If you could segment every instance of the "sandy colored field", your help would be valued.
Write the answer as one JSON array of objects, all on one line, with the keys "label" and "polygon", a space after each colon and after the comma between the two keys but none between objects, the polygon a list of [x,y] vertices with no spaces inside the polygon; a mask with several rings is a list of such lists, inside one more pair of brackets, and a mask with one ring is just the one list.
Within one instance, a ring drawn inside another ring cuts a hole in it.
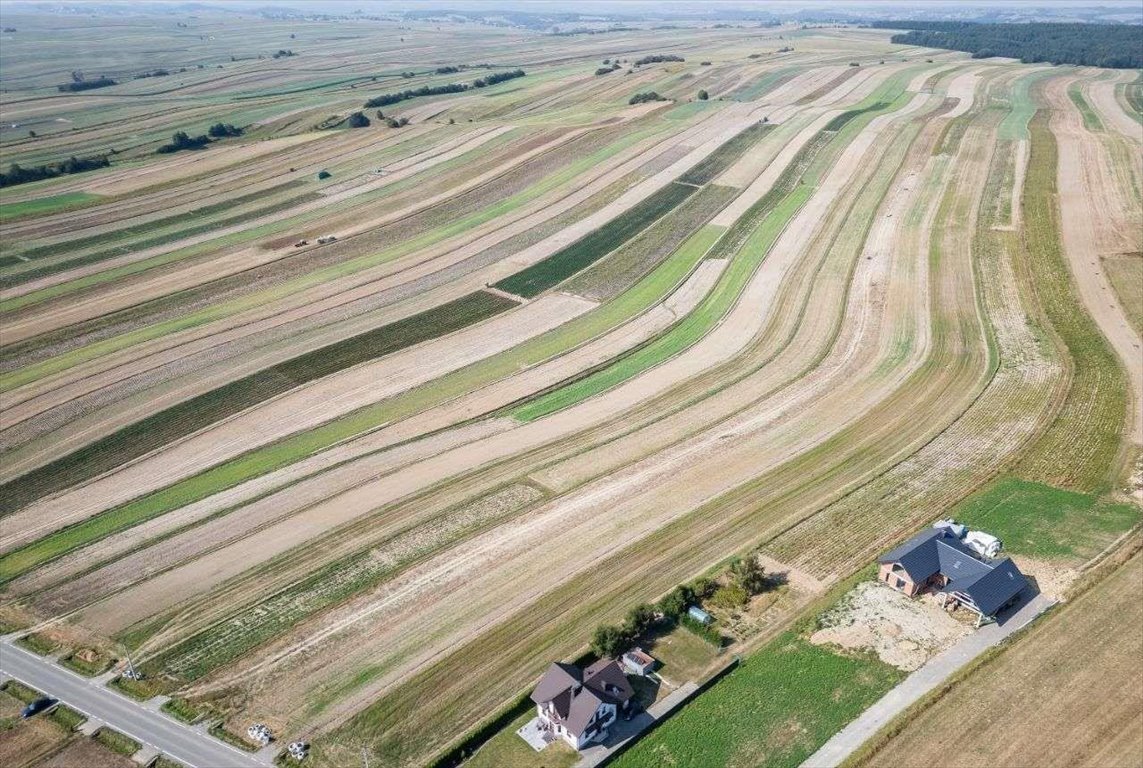
[{"label": "sandy colored field", "polygon": [[1143,444],[1143,337],[1133,328],[1100,263],[1100,256],[1143,250],[1138,207],[1120,197],[1118,186],[1112,177],[1112,160],[1091,137],[1084,127],[1081,114],[1067,95],[1072,78],[1056,78],[1044,90],[1052,111],[1051,126],[1058,142],[1059,160],[1060,220],[1063,245],[1084,304],[1123,362],[1127,372],[1131,397],[1129,434],[1134,444]]},{"label": "sandy colored field", "polygon": [[952,755],[957,766],[1031,765],[1136,768],[1143,753],[1143,671],[1137,661],[1143,654],[1143,604],[1136,598],[1143,583],[1143,556],[1138,555],[1070,605],[1050,614],[991,661],[984,664],[916,718],[865,764],[908,768],[945,763]]},{"label": "sandy colored field", "polygon": [[[373,507],[473,466],[475,456],[480,464],[545,443],[598,422],[666,389],[670,385],[732,356],[755,334],[781,282],[770,271],[788,269],[795,261],[814,226],[860,167],[859,161],[888,122],[884,120],[861,134],[807,208],[800,213],[774,249],[779,257],[767,260],[730,316],[705,340],[687,353],[655,369],[654,375],[642,376],[606,394],[536,423],[526,424],[502,435],[495,435],[420,463],[415,469],[359,487],[349,493],[366,498]],[[175,596],[197,593],[209,586],[205,581],[176,569],[136,589],[141,599],[127,596],[115,620],[118,626],[126,626],[141,617],[126,608],[126,604],[137,605],[149,613],[180,600]],[[222,572],[200,560],[188,566],[198,574],[213,571],[217,579],[236,573],[235,565],[250,566],[249,558],[224,549],[205,559],[232,564]],[[355,507],[342,497],[335,520],[347,520]],[[277,535],[266,537],[285,546],[296,538]],[[726,446],[716,438],[707,443],[707,449]],[[263,543],[258,548],[264,557],[270,555]],[[94,617],[101,612],[95,608],[87,616]],[[334,522],[324,514],[325,526]],[[772,417],[757,418],[758,425]],[[914,108],[925,101],[920,96]]]}]

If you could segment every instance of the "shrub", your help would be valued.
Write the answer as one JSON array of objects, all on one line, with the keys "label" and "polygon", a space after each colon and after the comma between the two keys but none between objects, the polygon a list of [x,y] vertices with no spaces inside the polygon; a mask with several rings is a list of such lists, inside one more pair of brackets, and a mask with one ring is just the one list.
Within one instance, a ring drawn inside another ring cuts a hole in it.
[{"label": "shrub", "polygon": [[657,607],[666,617],[672,620],[676,620],[685,613],[689,605],[696,601],[693,591],[688,585],[679,585],[660,600]]},{"label": "shrub", "polygon": [[746,590],[740,584],[732,584],[718,588],[710,599],[714,605],[725,609],[732,609],[740,607],[746,604],[749,600],[749,596]]},{"label": "shrub", "polygon": [[[57,87],[59,92],[75,92],[106,87],[112,86],[117,84],[116,80],[103,76],[94,80],[89,80],[83,79],[82,73],[73,73],[73,82],[62,84]],[[78,75],[78,79],[74,79]]]},{"label": "shrub", "polygon": [[160,146],[155,152],[162,154],[171,153],[183,150],[199,150],[207,146],[212,141],[210,137],[204,134],[196,137],[191,137],[184,131],[177,131],[172,137],[171,142]]},{"label": "shrub", "polygon": [[656,612],[653,606],[644,603],[636,606],[629,611],[625,620],[625,628],[630,636],[636,636],[640,635],[649,629],[656,622]]},{"label": "shrub", "polygon": [[332,174],[328,170],[322,169],[317,175],[318,180],[324,180],[332,177]]},{"label": "shrub", "polygon": [[731,578],[749,594],[756,594],[764,590],[768,584],[764,569],[752,554],[744,558],[736,558],[730,562],[729,570]]},{"label": "shrub", "polygon": [[364,115],[360,110],[351,114],[347,119],[346,124],[351,128],[368,127],[371,123],[368,117]]},{"label": "shrub", "polygon": [[668,62],[681,62],[685,61],[685,58],[677,55],[649,55],[636,60],[634,63],[636,66],[653,63]]},{"label": "shrub", "polygon": [[709,93],[705,90],[699,90],[697,94],[697,98],[701,101],[705,101],[709,99]]},{"label": "shrub", "polygon": [[244,130],[231,124],[219,122],[211,126],[208,130],[208,135],[215,138],[232,137],[243,135]]},{"label": "shrub", "polygon": [[693,582],[691,586],[694,595],[697,600],[703,600],[709,598],[714,592],[718,588],[718,584],[714,580],[707,577],[700,577]]},{"label": "shrub", "polygon": [[629,104],[633,105],[650,102],[666,101],[666,99],[653,90],[649,92],[641,92],[634,95],[629,99]]}]

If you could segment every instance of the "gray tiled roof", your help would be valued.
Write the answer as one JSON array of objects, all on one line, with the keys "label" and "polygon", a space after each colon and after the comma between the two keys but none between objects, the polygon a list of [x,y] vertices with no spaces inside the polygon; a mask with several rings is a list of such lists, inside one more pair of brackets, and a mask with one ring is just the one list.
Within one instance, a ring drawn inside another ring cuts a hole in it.
[{"label": "gray tiled roof", "polygon": [[1010,559],[1006,559],[988,568],[986,572],[972,578],[952,580],[942,591],[947,592],[959,592],[968,596],[984,616],[991,616],[1028,585],[1027,579]]},{"label": "gray tiled roof", "polygon": [[1011,560],[1006,559],[998,563],[990,563],[980,560],[972,550],[960,540],[943,529],[931,528],[918,533],[903,544],[879,558],[879,563],[897,563],[914,583],[921,583],[938,573],[950,580],[941,592],[960,592],[967,596],[985,616],[990,616],[1028,585],[1027,580]]}]

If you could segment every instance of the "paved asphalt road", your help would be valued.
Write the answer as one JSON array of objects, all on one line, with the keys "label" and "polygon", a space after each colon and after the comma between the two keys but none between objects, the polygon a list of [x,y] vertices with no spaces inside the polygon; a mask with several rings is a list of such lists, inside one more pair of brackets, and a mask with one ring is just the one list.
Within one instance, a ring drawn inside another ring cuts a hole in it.
[{"label": "paved asphalt road", "polygon": [[265,768],[266,764],[254,757],[162,714],[148,710],[142,705],[110,689],[69,671],[46,659],[6,642],[0,642],[0,672],[61,702],[91,718],[101,721],[109,727],[161,752],[192,768]]},{"label": "paved asphalt road", "polygon": [[890,721],[988,648],[996,645],[1037,617],[1054,603],[1051,598],[1038,594],[1026,598],[996,624],[989,624],[962,639],[948,649],[935,656],[823,745],[818,751],[801,764],[800,768],[835,768]]}]

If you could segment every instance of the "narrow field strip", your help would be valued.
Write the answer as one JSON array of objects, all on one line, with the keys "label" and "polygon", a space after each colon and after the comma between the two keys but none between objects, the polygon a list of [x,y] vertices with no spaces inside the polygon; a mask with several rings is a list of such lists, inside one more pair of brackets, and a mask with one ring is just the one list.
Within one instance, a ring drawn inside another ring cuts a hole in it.
[{"label": "narrow field strip", "polygon": [[[85,481],[226,418],[306,383],[419,343],[451,333],[517,306],[519,302],[482,290],[411,317],[283,362],[166,409],[96,441],[79,450],[0,485],[0,515],[5,515],[42,497]],[[5,557],[0,559],[0,582],[6,580]]]}]

